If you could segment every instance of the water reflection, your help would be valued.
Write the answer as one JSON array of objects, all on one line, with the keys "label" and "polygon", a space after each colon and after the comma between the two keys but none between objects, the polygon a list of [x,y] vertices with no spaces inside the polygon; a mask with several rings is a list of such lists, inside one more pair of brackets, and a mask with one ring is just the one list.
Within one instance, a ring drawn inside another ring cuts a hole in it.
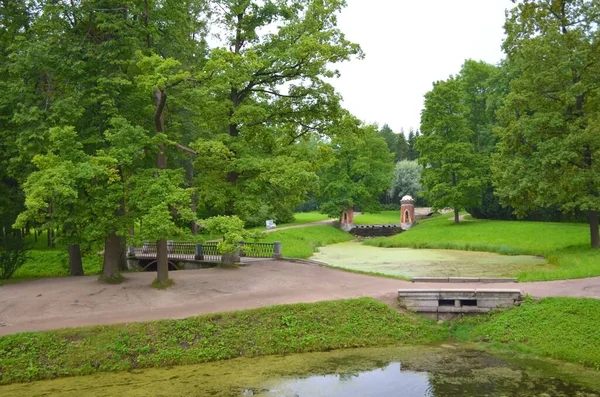
[{"label": "water reflection", "polygon": [[393,362],[374,369],[325,375],[317,375],[279,381],[257,392],[246,390],[244,395],[276,397],[452,397],[458,396],[473,397],[487,396],[492,397],[596,397],[600,396],[595,387],[589,389],[555,377],[538,368],[527,368],[481,352],[472,350],[464,350],[442,355],[441,360],[437,362],[407,359],[404,366],[399,362]]},{"label": "water reflection", "polygon": [[299,379],[283,382],[280,386],[270,390],[264,395],[268,396],[287,397],[331,397],[335,396],[356,397],[364,397],[368,396],[377,397],[397,396],[412,397],[434,397],[428,374],[409,371],[402,371],[401,363],[393,363],[383,368],[359,373],[318,376],[314,376],[304,379]]}]

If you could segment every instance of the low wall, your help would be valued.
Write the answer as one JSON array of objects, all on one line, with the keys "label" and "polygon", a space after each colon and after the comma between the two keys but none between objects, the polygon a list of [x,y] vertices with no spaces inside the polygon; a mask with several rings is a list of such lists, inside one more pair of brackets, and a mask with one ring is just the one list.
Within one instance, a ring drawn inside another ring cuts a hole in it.
[{"label": "low wall", "polygon": [[398,291],[398,297],[400,305],[408,309],[439,320],[447,320],[462,315],[469,315],[486,313],[497,308],[508,308],[520,304],[521,300],[521,291],[517,289],[406,289]]},{"label": "low wall", "polygon": [[390,236],[398,234],[402,232],[403,230],[400,224],[389,224],[385,225],[354,225],[349,231],[349,233],[355,236],[362,237],[371,237]]}]

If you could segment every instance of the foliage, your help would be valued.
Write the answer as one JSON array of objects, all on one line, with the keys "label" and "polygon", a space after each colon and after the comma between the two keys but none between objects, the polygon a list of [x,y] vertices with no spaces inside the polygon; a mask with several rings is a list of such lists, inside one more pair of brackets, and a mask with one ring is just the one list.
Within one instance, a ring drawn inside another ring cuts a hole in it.
[{"label": "foliage", "polygon": [[211,50],[204,72],[209,77],[197,113],[203,127],[193,146],[200,152],[208,155],[196,157],[194,165],[197,185],[201,191],[199,206],[203,217],[224,214],[237,215],[250,226],[261,225],[267,219],[290,221],[294,209],[303,202],[316,187],[318,166],[316,144],[345,113],[340,105],[340,98],[327,79],[340,75],[331,66],[363,55],[358,45],[350,42],[337,27],[337,15],[345,5],[344,1],[293,0],[278,2],[220,0],[213,3],[211,23],[220,33],[220,46]]},{"label": "foliage", "polygon": [[394,133],[390,127],[386,124],[384,124],[377,134],[381,137],[385,139],[387,145],[389,150],[394,156],[394,161],[396,162],[408,159],[409,153],[409,147],[405,136],[403,130],[399,133]]},{"label": "foliage", "polygon": [[458,340],[479,342],[488,348],[506,351],[526,353],[571,362],[600,370],[600,335],[598,328],[600,321],[600,301],[595,299],[547,298],[537,302],[530,298],[520,306],[512,310],[496,311],[483,316],[465,318],[452,325],[452,333]]},{"label": "foliage", "polygon": [[434,89],[425,95],[425,108],[422,115],[421,135],[417,140],[417,149],[420,154],[419,161],[424,167],[422,179],[426,197],[434,208],[454,208],[456,213],[461,208],[473,205],[477,205],[480,201],[485,179],[482,169],[483,162],[481,156],[477,154],[473,142],[473,131],[470,130],[465,107],[461,101],[461,85],[459,80],[451,77],[446,81],[441,81],[434,84]]},{"label": "foliage", "polygon": [[511,82],[511,89],[499,113],[500,125],[496,130],[499,139],[498,152],[494,157],[493,167],[496,190],[503,204],[512,206],[519,216],[524,216],[529,210],[557,205],[566,212],[577,210],[588,211],[592,246],[600,248],[600,238],[598,230],[598,213],[600,209],[600,168],[597,159],[600,155],[600,140],[598,100],[600,91],[596,81],[600,71],[600,59],[597,23],[600,7],[598,2],[585,0],[553,2],[539,1],[520,1],[507,17],[506,28],[507,35],[503,47],[508,56],[508,62],[520,72]]},{"label": "foliage", "polygon": [[331,244],[339,243],[354,240],[353,236],[349,234],[331,226],[311,226],[309,227],[284,230],[268,233],[265,242],[271,242],[280,241],[282,244],[282,253],[284,258],[298,258],[303,259],[310,258],[319,247]]},{"label": "foliage", "polygon": [[321,204],[320,211],[332,217],[340,217],[345,210],[353,207],[357,207],[364,211],[375,210],[379,208],[378,198],[380,194],[389,188],[393,167],[392,156],[384,140],[378,137],[374,126],[362,126],[358,120],[349,116],[340,125],[335,127],[335,137],[327,148],[325,154],[326,160],[320,172],[320,189],[318,198]]},{"label": "foliage", "polygon": [[182,365],[228,359],[243,356],[298,353],[356,347],[427,343],[444,339],[447,335],[447,329],[437,327],[433,321],[397,312],[386,305],[369,298],[279,306],[229,313],[215,314],[185,319],[68,329],[55,331],[17,334],[0,338],[0,384],[28,381],[101,372]]},{"label": "foliage", "polygon": [[446,216],[438,216],[430,219],[420,221],[418,226],[407,232],[388,238],[377,238],[365,241],[365,244],[383,247],[406,247],[424,249],[447,249],[494,252],[505,255],[537,255],[545,257],[553,266],[535,271],[524,272],[517,275],[519,281],[534,281],[567,279],[600,276],[600,253],[585,246],[587,232],[586,225],[574,223],[563,223],[516,221],[481,221],[469,220],[455,226]]},{"label": "foliage", "polygon": [[424,168],[416,161],[411,161],[403,160],[396,163],[390,191],[390,195],[395,199],[400,198],[406,195],[410,195],[416,200],[421,192],[422,188],[421,183],[421,175]]},{"label": "foliage", "polygon": [[259,231],[246,230],[244,227],[244,221],[236,216],[217,216],[200,221],[201,223],[209,233],[222,236],[222,241],[219,241],[218,248],[221,253],[228,254],[235,253],[238,249],[239,242],[250,240],[250,239],[255,240],[263,238],[264,234]]},{"label": "foliage", "polygon": [[28,252],[25,243],[21,237],[11,234],[0,237],[0,280],[7,280],[11,278],[16,271],[24,265],[28,257]]},{"label": "foliage", "polygon": [[417,139],[420,135],[419,129],[415,131],[411,128],[408,133],[407,144],[408,148],[407,151],[406,160],[413,161],[418,160],[420,155],[417,146],[416,148],[416,143]]}]

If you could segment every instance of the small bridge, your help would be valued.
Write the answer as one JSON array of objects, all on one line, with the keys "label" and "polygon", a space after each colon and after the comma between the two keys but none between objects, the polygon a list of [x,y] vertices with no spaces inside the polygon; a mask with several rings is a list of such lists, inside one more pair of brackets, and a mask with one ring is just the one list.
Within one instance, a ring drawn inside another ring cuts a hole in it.
[{"label": "small bridge", "polygon": [[[182,268],[178,263],[183,263],[183,268],[192,268],[207,267],[200,264],[217,263],[221,262],[222,254],[219,250],[217,242],[210,242],[201,244],[197,243],[168,241],[167,246],[167,255],[170,269],[178,270]],[[238,244],[241,263],[245,263],[268,259],[282,259],[281,242],[267,243],[249,243],[241,242]],[[145,270],[149,267],[156,264],[157,258],[157,247],[155,243],[146,242],[140,247],[130,246],[128,249],[128,263],[138,261],[138,266],[130,265],[130,267],[137,267]]]}]

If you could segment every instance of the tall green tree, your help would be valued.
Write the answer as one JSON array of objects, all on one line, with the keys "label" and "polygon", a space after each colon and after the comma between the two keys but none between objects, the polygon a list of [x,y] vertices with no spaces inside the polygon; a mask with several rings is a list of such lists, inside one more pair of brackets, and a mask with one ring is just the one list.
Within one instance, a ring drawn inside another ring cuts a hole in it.
[{"label": "tall green tree", "polygon": [[476,151],[480,153],[489,153],[494,150],[495,140],[492,130],[496,123],[495,112],[497,109],[497,103],[492,100],[492,96],[495,91],[496,76],[499,72],[499,68],[493,65],[480,61],[469,60],[465,61],[458,76],[462,86],[462,102],[466,109],[466,117],[469,123],[469,127],[473,134]]},{"label": "tall green tree", "polygon": [[424,167],[422,178],[424,189],[424,195],[435,208],[454,208],[455,222],[459,223],[459,211],[463,208],[479,203],[484,185],[484,177],[481,170],[481,156],[477,155],[474,143],[473,134],[469,127],[469,122],[466,115],[466,109],[461,100],[462,93],[460,80],[450,76],[448,80],[435,83],[433,89],[425,95],[425,107],[422,113],[421,128],[422,135],[416,139],[416,147],[420,154],[419,161]]},{"label": "tall green tree", "polygon": [[384,139],[377,135],[377,130],[375,126],[364,126],[352,116],[346,116],[341,124],[333,128],[336,130],[331,132],[335,137],[323,152],[326,160],[320,172],[320,188],[319,193],[320,211],[333,217],[340,217],[347,209],[357,207],[364,211],[376,211],[380,208],[378,199],[381,194],[389,189],[393,168],[393,155],[389,150]]},{"label": "tall green tree", "polygon": [[521,1],[508,15],[505,27],[507,35],[503,47],[508,56],[508,62],[520,72],[511,83],[511,89],[499,114],[501,126],[495,130],[499,139],[498,152],[494,157],[493,167],[496,190],[503,203],[513,206],[519,215],[523,215],[529,210],[557,205],[565,212],[577,210],[588,212],[591,246],[600,249],[600,238],[598,226],[598,213],[600,209],[600,87],[597,82],[600,71],[600,32],[597,27],[600,16],[600,2],[588,0],[570,0],[534,1]]},{"label": "tall green tree", "polygon": [[394,154],[395,162],[399,161],[404,160],[408,157],[408,144],[402,130],[400,133],[394,133],[388,124],[384,124],[378,132],[378,136],[382,137],[386,142],[390,151]]},{"label": "tall green tree", "polygon": [[[25,171],[20,178],[27,181],[30,205],[19,221],[38,220],[41,202],[52,210],[44,224],[56,226],[63,235],[69,230],[68,217],[60,215],[68,212],[70,204],[82,210],[72,212],[83,220],[93,216],[92,227],[77,230],[80,241],[104,241],[104,278],[116,277],[124,258],[124,238],[131,226],[140,219],[162,227],[144,229],[154,237],[166,238],[165,231],[172,233],[179,220],[192,218],[182,203],[190,192],[185,186],[179,162],[167,169],[166,160],[157,165],[156,157],[167,158],[166,151],[178,151],[186,146],[173,142],[183,136],[184,127],[179,121],[187,116],[177,100],[168,108],[165,100],[168,89],[176,99],[180,91],[198,91],[193,82],[203,62],[203,43],[201,35],[205,23],[197,15],[204,8],[203,1],[174,0],[158,3],[142,0],[125,4],[111,0],[96,0],[85,2],[42,2],[32,5],[34,17],[26,29],[19,30],[20,39],[15,41],[10,59],[8,93],[20,105],[12,111],[8,126],[15,137],[16,155],[11,159]],[[81,161],[109,164],[111,178],[92,178],[92,182],[83,185],[78,175],[78,164],[68,151],[54,149],[56,141],[49,131],[67,131]],[[32,172],[50,173],[49,169],[70,171],[60,173],[66,187],[77,193],[77,202],[58,201],[47,195],[35,195],[42,187],[43,178],[26,177]],[[36,157],[53,159],[52,167],[31,160]],[[157,89],[163,95],[155,102]]]},{"label": "tall green tree", "polygon": [[304,152],[301,144],[311,140],[312,136],[326,133],[343,115],[339,96],[327,80],[340,74],[332,66],[362,54],[359,46],[348,41],[336,25],[338,14],[345,5],[343,0],[292,0],[282,1],[218,0],[213,3],[213,20],[224,45],[212,50],[205,71],[211,78],[201,113],[206,117],[207,130],[200,135],[195,147],[222,147],[216,151],[223,154],[226,147],[226,160],[213,164],[200,157],[196,162],[195,172],[198,186],[204,193],[200,195],[200,211],[206,216],[222,214],[239,216],[248,224],[262,223],[266,217],[282,220],[289,219],[295,207],[305,200],[316,171],[303,157]]},{"label": "tall green tree", "polygon": [[407,146],[408,146],[406,158],[405,159],[410,161],[417,160],[418,160],[419,156],[419,152],[416,146],[416,142],[419,135],[419,131],[418,130],[416,131],[412,128],[411,128],[408,135],[407,140]]}]

